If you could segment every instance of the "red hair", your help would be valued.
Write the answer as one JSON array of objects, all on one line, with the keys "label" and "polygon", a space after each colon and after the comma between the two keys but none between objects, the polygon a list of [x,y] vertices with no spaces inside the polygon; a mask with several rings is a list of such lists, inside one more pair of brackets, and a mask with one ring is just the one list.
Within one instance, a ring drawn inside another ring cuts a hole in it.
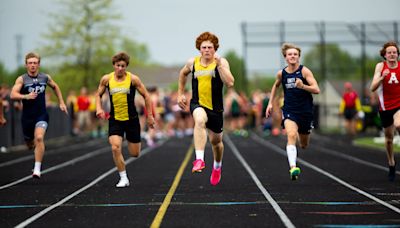
[{"label": "red hair", "polygon": [[209,42],[213,43],[215,51],[217,51],[219,47],[219,41],[217,36],[209,32],[204,32],[198,36],[196,40],[196,44],[195,44],[197,49],[200,50],[201,43],[205,41],[211,41]]}]

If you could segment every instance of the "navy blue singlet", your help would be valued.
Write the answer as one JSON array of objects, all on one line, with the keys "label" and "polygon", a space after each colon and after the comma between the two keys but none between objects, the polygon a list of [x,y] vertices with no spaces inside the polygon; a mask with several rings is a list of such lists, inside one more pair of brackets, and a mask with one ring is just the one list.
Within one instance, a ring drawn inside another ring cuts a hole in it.
[{"label": "navy blue singlet", "polygon": [[23,76],[23,86],[20,92],[22,94],[28,94],[34,91],[39,95],[35,99],[27,100],[22,100],[23,105],[22,118],[34,118],[42,115],[47,114],[45,93],[48,80],[48,76],[44,73],[40,73],[35,77],[29,76],[26,72]]},{"label": "navy blue singlet", "polygon": [[284,92],[284,104],[282,108],[286,112],[302,114],[313,114],[313,98],[311,93],[306,91],[302,89],[296,88],[295,84],[296,78],[300,78],[306,86],[308,83],[302,75],[302,71],[303,65],[300,65],[298,69],[292,73],[288,73],[286,70],[286,66],[282,71],[282,84]]}]

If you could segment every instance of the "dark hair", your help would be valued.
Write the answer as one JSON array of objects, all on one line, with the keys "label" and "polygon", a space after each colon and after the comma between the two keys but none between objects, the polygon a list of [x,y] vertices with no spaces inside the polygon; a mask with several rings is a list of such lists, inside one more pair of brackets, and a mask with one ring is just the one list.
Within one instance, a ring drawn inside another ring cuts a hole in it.
[{"label": "dark hair", "polygon": [[196,42],[195,44],[197,49],[200,50],[201,43],[205,41],[211,41],[209,42],[213,43],[215,51],[217,51],[219,47],[219,41],[217,36],[209,32],[204,32],[197,37]]},{"label": "dark hair", "polygon": [[127,64],[128,67],[130,59],[130,58],[128,54],[125,52],[120,52],[116,54],[112,57],[112,64],[114,65],[116,62],[123,61]]},{"label": "dark hair", "polygon": [[385,59],[386,60],[385,56],[386,52],[386,49],[391,46],[393,46],[397,49],[397,53],[398,55],[400,54],[398,45],[397,44],[395,41],[390,41],[385,43],[380,51],[380,53],[381,57]]}]

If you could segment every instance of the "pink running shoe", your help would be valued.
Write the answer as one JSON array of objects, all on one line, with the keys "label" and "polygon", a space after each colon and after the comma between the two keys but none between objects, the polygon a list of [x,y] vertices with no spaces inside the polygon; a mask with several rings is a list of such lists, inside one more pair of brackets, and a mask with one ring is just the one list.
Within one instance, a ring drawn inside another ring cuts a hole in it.
[{"label": "pink running shoe", "polygon": [[218,169],[213,168],[212,173],[210,179],[210,181],[211,185],[215,186],[216,185],[219,183],[221,178],[221,174],[222,168],[218,168]]},{"label": "pink running shoe", "polygon": [[195,159],[197,160],[193,161],[193,164],[192,173],[197,172],[202,172],[202,171],[205,167],[205,163],[204,161],[200,159]]}]

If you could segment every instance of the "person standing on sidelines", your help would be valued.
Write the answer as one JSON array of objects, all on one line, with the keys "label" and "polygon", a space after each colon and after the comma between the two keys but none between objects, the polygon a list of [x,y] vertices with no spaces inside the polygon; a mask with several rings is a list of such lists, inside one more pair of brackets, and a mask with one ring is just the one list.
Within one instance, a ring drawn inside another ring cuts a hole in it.
[{"label": "person standing on sidelines", "polygon": [[284,99],[284,104],[282,108],[282,125],[285,130],[286,128],[287,140],[287,144],[286,149],[290,168],[289,172],[292,180],[297,180],[301,170],[296,164],[297,156],[297,151],[296,144],[298,139],[301,148],[305,148],[308,146],[310,138],[310,134],[313,127],[313,99],[312,94],[319,94],[320,90],[318,84],[313,75],[310,69],[300,64],[301,49],[293,44],[286,43],[282,45],[282,53],[285,60],[288,65],[283,69],[278,71],[275,82],[272,87],[270,96],[270,100],[265,113],[266,118],[270,117],[272,110],[272,102],[277,94],[277,90],[281,84],[283,85]]},{"label": "person standing on sidelines", "polygon": [[376,64],[374,75],[369,89],[373,92],[377,92],[379,99],[379,113],[385,136],[385,147],[386,147],[389,170],[388,177],[390,181],[394,181],[396,173],[396,164],[393,149],[393,142],[394,134],[396,130],[400,133],[400,79],[399,52],[399,48],[396,42],[390,41],[385,43],[380,51],[380,55],[385,60]]},{"label": "person standing on sidelines", "polygon": [[196,48],[200,51],[200,56],[190,58],[181,70],[179,75],[178,104],[181,109],[187,110],[188,101],[185,95],[185,87],[187,78],[189,74],[192,76],[192,97],[190,101],[190,111],[194,120],[194,143],[196,159],[193,163],[192,172],[201,172],[205,167],[204,156],[204,152],[207,140],[207,128],[208,130],[208,135],[212,148],[214,160],[210,183],[215,186],[221,181],[222,162],[224,146],[222,141],[223,133],[223,84],[231,88],[234,84],[234,78],[230,70],[229,63],[225,58],[221,58],[216,52],[219,47],[219,42],[218,37],[209,32],[204,32],[197,37],[195,44]]},{"label": "person standing on sidelines", "polygon": [[35,159],[35,163],[32,176],[35,178],[41,178],[41,166],[45,150],[45,145],[44,140],[49,121],[49,116],[46,109],[46,89],[47,85],[51,87],[57,96],[60,110],[68,114],[67,108],[64,102],[60,88],[54,80],[47,74],[39,72],[41,58],[38,54],[31,52],[25,56],[25,65],[27,72],[17,78],[10,94],[11,99],[18,100],[22,100],[23,106],[21,119],[24,137],[26,143],[29,149],[34,149]]},{"label": "person standing on sidelines", "polygon": [[357,132],[357,121],[363,113],[361,105],[361,102],[357,93],[353,88],[352,84],[349,82],[345,82],[344,84],[344,88],[345,90],[342,96],[342,99],[339,108],[339,114],[344,116],[345,121],[345,125],[346,131],[349,136],[355,136]]},{"label": "person standing on sidelines", "polygon": [[[112,62],[114,71],[103,76],[100,81],[96,95],[96,115],[100,118],[105,119],[109,119],[109,142],[111,146],[114,162],[119,172],[120,180],[115,186],[119,188],[126,187],[130,185],[126,170],[124,158],[122,152],[122,144],[124,135],[128,142],[128,150],[132,157],[138,157],[141,149],[141,131],[138,114],[134,103],[136,90],[143,96],[147,110],[147,123],[149,128],[154,128],[154,119],[152,111],[152,103],[146,88],[138,76],[126,71],[130,61],[129,55],[124,52],[120,52],[112,57]],[[101,98],[104,93],[108,89],[110,100],[110,111],[109,116],[105,112],[102,106]]]}]

